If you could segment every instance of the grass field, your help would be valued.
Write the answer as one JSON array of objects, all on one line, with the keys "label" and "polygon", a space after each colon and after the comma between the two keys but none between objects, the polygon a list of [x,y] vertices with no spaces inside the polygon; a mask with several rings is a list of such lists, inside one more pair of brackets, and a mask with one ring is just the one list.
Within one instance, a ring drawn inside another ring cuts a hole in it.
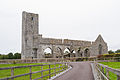
[{"label": "grass field", "polygon": [[[108,66],[109,67],[116,69],[120,69],[120,62],[99,62],[101,63]],[[117,80],[117,77],[114,73],[110,72],[109,71],[110,79],[111,80]],[[104,70],[106,71],[105,68]]]},{"label": "grass field", "polygon": [[[22,64],[0,64],[0,68],[7,67],[20,66],[34,65],[44,64],[48,64],[46,63],[24,63]],[[29,73],[29,68],[25,67],[27,68],[20,68],[14,69],[14,75],[18,75],[22,74]],[[10,77],[11,75],[11,70],[10,69],[8,70],[0,70],[0,78]],[[25,76],[24,76],[13,79],[15,80],[29,80],[30,75],[29,77],[29,75]],[[41,66],[35,66],[37,67],[32,67],[32,72],[39,71],[41,70]],[[34,73],[36,74],[32,74],[32,79],[33,79],[37,78],[41,76],[41,73]],[[45,66],[43,66],[43,70],[48,69],[49,69],[49,66],[47,65]],[[45,71],[44,73],[43,71],[43,75],[45,75],[49,73],[49,71]],[[56,67],[62,66],[62,64],[56,64]],[[47,77],[43,78],[43,80],[47,80],[48,79],[48,75]],[[51,65],[51,68],[54,68],[54,65]],[[51,70],[51,72],[54,72],[54,70]],[[56,69],[57,72],[59,69]],[[53,76],[55,75],[50,75]],[[40,79],[39,78],[39,80],[40,80]]]}]

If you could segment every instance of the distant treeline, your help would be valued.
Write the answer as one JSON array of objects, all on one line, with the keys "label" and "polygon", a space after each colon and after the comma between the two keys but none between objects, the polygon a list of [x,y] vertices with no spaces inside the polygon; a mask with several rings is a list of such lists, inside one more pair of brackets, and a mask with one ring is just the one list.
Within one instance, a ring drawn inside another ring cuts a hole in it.
[{"label": "distant treeline", "polygon": [[109,54],[120,53],[120,49],[119,49],[115,51],[111,50],[108,51]]},{"label": "distant treeline", "polygon": [[0,59],[21,59],[21,54],[19,53],[14,53],[16,54],[10,53],[6,54],[0,54]]},{"label": "distant treeline", "polygon": [[108,53],[110,54],[102,54],[97,56],[98,58],[102,58],[113,57],[120,57],[120,49],[119,49],[115,51],[109,50]]}]

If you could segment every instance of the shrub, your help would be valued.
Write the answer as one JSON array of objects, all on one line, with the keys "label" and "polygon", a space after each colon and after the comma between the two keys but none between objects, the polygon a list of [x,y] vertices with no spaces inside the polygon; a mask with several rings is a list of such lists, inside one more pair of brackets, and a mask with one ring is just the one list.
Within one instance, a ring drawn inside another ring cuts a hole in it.
[{"label": "shrub", "polygon": [[115,57],[120,57],[120,53],[115,53],[111,54],[106,54],[98,55],[97,58],[102,58]]},{"label": "shrub", "polygon": [[103,58],[105,56],[101,55],[98,55],[97,58]]},{"label": "shrub", "polygon": [[114,57],[114,54],[103,54],[104,57]]},{"label": "shrub", "polygon": [[120,53],[115,53],[114,57],[120,57]]}]

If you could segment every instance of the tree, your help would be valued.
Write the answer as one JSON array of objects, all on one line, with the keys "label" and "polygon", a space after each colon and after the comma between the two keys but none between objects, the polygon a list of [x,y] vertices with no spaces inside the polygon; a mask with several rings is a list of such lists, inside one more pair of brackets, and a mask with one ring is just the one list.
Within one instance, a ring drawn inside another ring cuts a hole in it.
[{"label": "tree", "polygon": [[9,55],[3,55],[3,59],[9,59],[8,56]]},{"label": "tree", "polygon": [[8,56],[9,59],[13,59],[13,53],[9,53]]},{"label": "tree", "polygon": [[8,55],[0,55],[0,59],[8,59]]},{"label": "tree", "polygon": [[114,52],[116,53],[120,53],[120,49],[119,49]]},{"label": "tree", "polygon": [[14,59],[21,59],[21,54],[19,53],[15,53],[14,55]]},{"label": "tree", "polygon": [[108,51],[109,54],[113,54],[115,52],[111,50]]}]

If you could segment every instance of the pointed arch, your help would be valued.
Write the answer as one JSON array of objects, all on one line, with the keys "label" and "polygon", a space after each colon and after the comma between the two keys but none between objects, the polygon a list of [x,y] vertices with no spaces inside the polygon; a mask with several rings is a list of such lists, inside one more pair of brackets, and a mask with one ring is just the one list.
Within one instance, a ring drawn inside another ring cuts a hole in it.
[{"label": "pointed arch", "polygon": [[37,58],[37,51],[38,49],[37,48],[33,48],[32,55],[34,56],[31,58]]},{"label": "pointed arch", "polygon": [[76,51],[74,50],[72,50],[72,54],[71,55],[72,57],[76,57]]},{"label": "pointed arch", "polygon": [[64,53],[70,53],[70,49],[69,48],[65,48]]},{"label": "pointed arch", "polygon": [[63,56],[66,57],[70,57],[70,49],[69,48],[65,48],[63,52]]},{"label": "pointed arch", "polygon": [[84,57],[90,57],[90,51],[87,47],[84,51]]},{"label": "pointed arch", "polygon": [[77,55],[78,57],[82,57],[83,55],[83,53],[80,46],[77,51]]},{"label": "pointed arch", "polygon": [[50,47],[46,47],[48,48],[44,49],[44,57],[47,58],[51,58],[52,56],[52,49]]},{"label": "pointed arch", "polygon": [[56,58],[59,58],[63,57],[62,49],[59,47],[57,47],[56,50]]},{"label": "pointed arch", "polygon": [[102,53],[102,45],[100,43],[98,48],[99,50],[99,55],[103,54]]}]

